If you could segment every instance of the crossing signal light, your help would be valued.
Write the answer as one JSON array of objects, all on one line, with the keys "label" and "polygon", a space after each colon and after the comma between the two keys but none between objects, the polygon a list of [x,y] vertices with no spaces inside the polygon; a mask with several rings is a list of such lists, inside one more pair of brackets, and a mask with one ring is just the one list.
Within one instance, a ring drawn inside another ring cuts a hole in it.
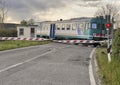
[{"label": "crossing signal light", "polygon": [[110,29],[108,28],[111,28],[112,24],[110,23],[106,23],[105,27],[106,25],[106,28]]}]

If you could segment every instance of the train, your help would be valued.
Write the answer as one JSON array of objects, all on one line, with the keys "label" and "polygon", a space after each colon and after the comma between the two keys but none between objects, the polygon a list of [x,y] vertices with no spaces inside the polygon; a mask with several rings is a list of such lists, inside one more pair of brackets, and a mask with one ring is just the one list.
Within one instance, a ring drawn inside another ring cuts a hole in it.
[{"label": "train", "polygon": [[106,22],[107,22],[105,18],[101,16],[99,17],[88,17],[74,18],[67,20],[62,20],[62,19],[55,21],[48,21],[40,22],[39,27],[39,29],[37,31],[37,37],[48,38],[52,39],[63,40],[63,39],[66,40],[70,39],[71,40],[102,40],[106,39],[107,30],[105,26]]}]

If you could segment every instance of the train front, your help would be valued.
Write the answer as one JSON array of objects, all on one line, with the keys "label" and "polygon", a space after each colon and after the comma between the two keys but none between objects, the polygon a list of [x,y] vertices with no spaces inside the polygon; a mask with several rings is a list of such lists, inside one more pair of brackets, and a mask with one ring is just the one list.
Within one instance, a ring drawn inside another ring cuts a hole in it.
[{"label": "train front", "polygon": [[99,40],[103,40],[107,39],[107,30],[105,26],[106,22],[107,22],[106,19],[103,18],[103,16],[99,16],[101,17],[92,18],[91,21],[91,34],[93,35],[93,39],[99,41]]}]

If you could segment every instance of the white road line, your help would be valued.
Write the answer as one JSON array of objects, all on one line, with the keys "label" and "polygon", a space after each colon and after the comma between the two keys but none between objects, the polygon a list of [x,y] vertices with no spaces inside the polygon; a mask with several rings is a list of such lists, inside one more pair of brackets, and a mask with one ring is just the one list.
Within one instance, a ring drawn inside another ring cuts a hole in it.
[{"label": "white road line", "polygon": [[10,66],[0,70],[0,73],[8,70],[14,68],[23,64],[29,62],[38,58],[47,54],[51,53],[55,51],[55,49],[53,49],[53,50],[45,53],[32,58],[20,63],[18,63],[14,65]]},{"label": "white road line", "polygon": [[1,53],[11,52],[20,50],[29,49],[34,47],[38,47],[42,45],[36,45],[38,46],[34,46],[24,47],[12,49],[1,51],[0,52]]},{"label": "white road line", "polygon": [[[37,56],[27,60],[20,63],[15,64],[13,65],[0,70],[0,73],[8,70],[14,68],[23,64],[34,60],[40,57],[48,54],[56,51],[56,49],[54,49],[50,51]],[[65,46],[67,47],[62,47],[59,49],[63,49],[70,46]]]},{"label": "white road line", "polygon": [[[89,65],[89,71],[90,83],[92,85],[96,85],[96,84],[93,72],[92,64],[92,60],[90,60]],[[95,52],[96,48],[94,48],[91,53],[90,55],[90,59],[92,59],[93,53]]]}]

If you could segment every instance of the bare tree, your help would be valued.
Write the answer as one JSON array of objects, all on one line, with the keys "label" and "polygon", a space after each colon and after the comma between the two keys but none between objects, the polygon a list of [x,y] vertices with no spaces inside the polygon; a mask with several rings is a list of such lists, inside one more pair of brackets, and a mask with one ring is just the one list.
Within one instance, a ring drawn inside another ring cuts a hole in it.
[{"label": "bare tree", "polygon": [[7,11],[7,9],[5,0],[0,0],[0,23],[4,23],[5,18],[7,14],[8,9]]},{"label": "bare tree", "polygon": [[105,18],[105,15],[110,15],[111,16],[111,20],[113,23],[113,19],[117,19],[119,15],[119,10],[115,4],[106,4],[106,5],[99,8],[95,14],[95,16],[104,16]]}]

